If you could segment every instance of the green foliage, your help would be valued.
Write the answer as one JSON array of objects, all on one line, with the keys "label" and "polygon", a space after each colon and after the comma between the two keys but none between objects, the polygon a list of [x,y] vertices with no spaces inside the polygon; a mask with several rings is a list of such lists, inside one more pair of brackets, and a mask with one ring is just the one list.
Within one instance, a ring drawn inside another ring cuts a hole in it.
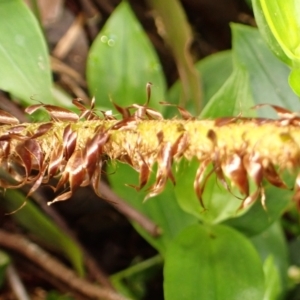
[{"label": "green foliage", "polygon": [[250,241],[241,234],[233,229],[224,225],[205,226],[200,224],[196,224],[186,228],[178,235],[170,245],[167,254],[164,272],[165,278],[164,286],[165,290],[165,300],[213,299],[222,299],[226,300],[237,299],[262,299],[264,291],[264,277],[261,263],[258,255]]},{"label": "green foliage", "polygon": [[0,290],[5,280],[6,275],[6,271],[7,267],[10,263],[10,259],[9,255],[5,252],[1,250],[0,251]]},{"label": "green foliage", "polygon": [[109,102],[110,98],[119,105],[128,106],[134,103],[143,104],[147,101],[145,89],[146,83],[150,81],[153,85],[151,100],[151,106],[158,110],[163,110],[162,106],[158,105],[158,101],[163,101],[165,96],[165,81],[160,63],[152,45],[132,11],[128,3],[124,1],[117,8],[111,16],[95,40],[90,50],[87,65],[87,79],[91,96],[95,96],[97,105],[103,107],[112,107]]},{"label": "green foliage", "polygon": [[34,16],[22,0],[10,0],[12,1],[0,0],[0,26],[1,30],[0,39],[0,63],[1,67],[0,88],[10,93],[14,96],[19,98],[26,106],[32,102],[31,97],[45,103],[52,103],[53,99],[51,91],[52,85],[51,73],[49,61],[49,57],[47,51],[47,47],[38,23]]},{"label": "green foliage", "polygon": [[[200,163],[195,160],[190,162],[182,160],[174,170],[177,183],[175,188],[169,183],[162,194],[143,202],[147,191],[138,191],[124,184],[138,185],[138,174],[127,165],[110,163],[107,172],[113,190],[127,202],[153,220],[162,230],[162,235],[157,238],[151,236],[137,224],[133,224],[137,231],[165,258],[164,277],[165,299],[182,299],[276,299],[288,291],[287,269],[290,264],[287,253],[287,242],[278,221],[291,204],[292,193],[266,185],[266,211],[258,201],[246,210],[239,210],[241,201],[218,184],[214,175],[208,180],[203,197],[204,209],[193,191],[193,181]],[[254,104],[268,103],[294,110],[300,110],[300,102],[293,90],[299,95],[299,5],[297,1],[273,1],[254,0],[253,6],[260,31],[244,25],[232,24],[233,50],[215,54],[195,64],[202,80],[203,101],[205,105],[200,118],[215,118],[235,115],[270,117],[275,116],[268,107],[256,111],[250,109]],[[175,108],[159,106],[157,102],[167,100],[175,105],[179,103],[182,82],[177,82],[167,91],[161,66],[153,47],[127,2],[122,2],[112,14],[94,42],[89,54],[87,70],[87,79],[91,97],[95,96],[97,108],[113,108],[109,101],[110,97],[121,106],[128,106],[134,103],[144,104],[147,100],[145,86],[148,81],[153,83],[150,106],[155,108],[168,117],[173,116]],[[21,0],[4,1],[0,0],[0,61],[1,67],[0,88],[7,91],[27,105],[33,103],[32,97],[45,103],[56,104],[52,94],[51,72],[45,42],[37,22]],[[67,256],[79,274],[83,273],[82,255],[79,249],[34,206],[29,203],[13,216],[25,228]],[[114,285],[134,299],[140,299],[144,292],[143,282],[152,266],[141,263],[113,277]],[[7,190],[5,204],[8,210],[17,209],[24,201],[24,195]],[[187,103],[186,108],[196,115],[194,103]],[[13,19],[9,26],[3,14],[9,14]],[[295,247],[291,247],[293,262],[297,261]],[[0,278],[5,265],[0,262]],[[233,187],[232,194],[241,196]],[[139,283],[133,287],[135,278]]]},{"label": "green foliage", "polygon": [[253,5],[256,18],[260,29],[263,36],[277,57],[283,61],[292,68],[289,79],[289,83],[295,93],[300,97],[300,36],[299,32],[300,22],[300,2],[292,0],[276,0],[272,1],[260,0],[254,0]]},{"label": "green foliage", "polygon": [[7,190],[5,199],[2,201],[1,205],[5,207],[7,211],[14,212],[12,216],[20,224],[36,236],[39,240],[45,244],[51,249],[63,254],[71,263],[80,276],[84,276],[83,259],[81,251],[75,243],[65,234],[61,231],[53,221],[48,218],[32,203],[28,201],[24,207],[22,206],[26,200],[22,194],[15,190]]}]

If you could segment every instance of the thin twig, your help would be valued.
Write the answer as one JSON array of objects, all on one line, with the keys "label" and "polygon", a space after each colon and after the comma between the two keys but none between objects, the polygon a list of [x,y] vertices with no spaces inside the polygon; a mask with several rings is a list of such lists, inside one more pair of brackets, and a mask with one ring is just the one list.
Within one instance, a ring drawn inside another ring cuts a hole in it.
[{"label": "thin twig", "polygon": [[83,24],[84,22],[84,18],[82,14],[79,14],[68,30],[65,34],[60,40],[54,49],[53,48],[52,55],[54,56],[61,59],[65,58],[72,48],[77,40],[80,33],[81,33]]},{"label": "thin twig", "polygon": [[13,264],[9,264],[6,270],[7,279],[10,286],[14,294],[18,300],[30,300],[30,298],[18,274]]},{"label": "thin twig", "polygon": [[108,203],[110,204],[117,210],[123,214],[128,218],[133,221],[137,222],[141,227],[154,237],[158,237],[161,233],[161,229],[152,221],[146,216],[141,213],[127,203],[113,192],[107,184],[102,181],[101,181],[99,189],[101,194],[105,199],[109,200]]},{"label": "thin twig", "polygon": [[51,68],[54,71],[59,73],[64,74],[68,76],[74,80],[81,86],[85,88],[87,87],[87,84],[85,80],[81,75],[80,73],[75,70],[71,67],[66,64],[56,57],[50,56]]},{"label": "thin twig", "polygon": [[83,294],[92,299],[115,300],[125,300],[124,297],[112,291],[90,283],[83,279],[78,277],[74,272],[60,263],[57,259],[53,257],[37,245],[28,240],[21,235],[17,234],[12,234],[0,229],[0,245],[6,248],[16,251],[26,257],[33,262],[38,265],[50,274],[74,290],[79,292]]},{"label": "thin twig", "polygon": [[60,229],[68,235],[81,250],[83,253],[86,265],[92,276],[104,287],[113,291],[115,291],[109,279],[106,275],[101,269],[98,264],[95,260],[89,253],[87,249],[82,244],[72,230],[65,221],[56,211],[53,207],[47,205],[45,201],[44,197],[40,192],[36,191],[31,196],[39,205],[46,214],[50,216],[53,221],[58,225]]}]

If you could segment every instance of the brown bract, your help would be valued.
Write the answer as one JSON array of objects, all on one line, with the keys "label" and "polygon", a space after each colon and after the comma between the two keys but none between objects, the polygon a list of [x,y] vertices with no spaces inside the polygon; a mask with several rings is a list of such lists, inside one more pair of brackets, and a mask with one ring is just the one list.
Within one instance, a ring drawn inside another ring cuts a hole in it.
[{"label": "brown bract", "polygon": [[[31,184],[30,195],[42,184],[48,184],[52,177],[58,177],[57,185],[51,187],[58,195],[51,203],[68,199],[79,187],[91,184],[96,193],[100,196],[99,181],[100,183],[103,158],[122,161],[130,165],[140,174],[139,183],[135,188],[139,190],[147,185],[153,166],[157,165],[155,182],[149,187],[147,198],[152,197],[162,192],[168,179],[175,184],[176,178],[172,170],[172,165],[181,159],[189,160],[196,158],[200,163],[194,179],[194,189],[202,206],[205,207],[205,201],[201,198],[208,178],[214,172],[222,185],[231,193],[232,186],[236,186],[242,196],[241,208],[250,204],[260,197],[265,208],[264,180],[279,188],[288,188],[279,175],[282,170],[297,171],[300,164],[299,142],[300,138],[300,119],[297,114],[273,105],[279,116],[278,120],[257,118],[233,117],[219,118],[215,120],[197,120],[182,108],[178,107],[183,119],[164,120],[161,114],[145,105],[134,105],[124,108],[114,104],[123,119],[119,120],[104,111],[101,118],[96,112],[93,101],[90,108],[86,108],[78,98],[72,101],[80,111],[78,115],[70,111],[51,105],[39,104],[30,107],[26,110],[29,114],[43,107],[49,114],[51,121],[44,123],[30,123],[18,124],[18,120],[6,112],[0,111],[0,155],[1,167],[15,179],[13,183],[1,179],[0,186],[4,188],[18,188],[26,184]],[[300,174],[295,181],[295,200],[300,207]],[[249,188],[250,179],[256,186],[254,191]]]}]

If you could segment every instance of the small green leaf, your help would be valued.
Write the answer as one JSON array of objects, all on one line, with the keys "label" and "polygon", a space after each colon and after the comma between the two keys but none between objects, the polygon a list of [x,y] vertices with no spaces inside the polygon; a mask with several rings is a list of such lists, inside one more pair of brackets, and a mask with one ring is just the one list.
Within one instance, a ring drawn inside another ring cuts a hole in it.
[{"label": "small green leaf", "polygon": [[109,100],[110,95],[114,102],[123,106],[129,106],[134,103],[143,104],[147,101],[146,90],[147,81],[152,83],[151,107],[161,111],[164,108],[157,102],[165,100],[165,81],[161,65],[153,47],[127,2],[123,1],[115,10],[110,17],[91,47],[87,63],[87,77],[90,95],[96,97],[97,106],[106,107],[111,107]]},{"label": "small green leaf", "polygon": [[244,300],[263,299],[264,289],[264,281],[262,265],[258,255],[251,243],[242,235],[238,232],[226,226],[219,225],[211,226],[204,226],[199,224],[195,224],[185,229],[174,239],[167,252],[164,270],[164,292],[166,300],[178,300],[205,299],[214,300],[220,299],[225,300],[242,299]]},{"label": "small green leaf", "polygon": [[[163,256],[170,242],[182,229],[191,224],[195,223],[197,219],[186,213],[179,207],[174,194],[174,186],[169,182],[165,188],[164,192],[155,197],[148,199],[145,203],[144,200],[147,193],[146,188],[141,191],[136,191],[135,189],[124,184],[124,178],[126,178],[126,183],[129,184],[138,185],[138,178],[139,174],[129,166],[121,163],[113,165],[109,165],[107,173],[112,174],[109,178],[112,188],[118,195],[135,208],[147,216],[162,229],[162,235],[155,238],[153,237],[139,226],[133,222],[134,226],[141,235],[154,247],[155,247]],[[153,182],[154,172],[150,182]]]},{"label": "small green leaf", "polygon": [[52,85],[51,71],[46,44],[37,21],[29,9],[22,0],[0,0],[0,63],[1,67],[0,84],[0,88],[8,92],[22,100],[26,104],[32,104],[31,97],[44,103],[52,103],[53,101],[51,89]]},{"label": "small green leaf", "polygon": [[7,267],[10,263],[10,259],[6,252],[0,250],[0,288],[2,287],[5,280],[6,270]]},{"label": "small green leaf", "polygon": [[[19,192],[15,190],[10,189],[5,192],[5,199],[2,199],[1,204],[9,212],[17,211],[12,214],[13,218],[22,226],[38,237],[43,242],[47,244],[51,248],[64,254],[74,266],[79,275],[83,276],[84,272],[83,263],[83,256],[81,251],[73,241],[66,235],[45,215],[32,203]],[[25,206],[21,207],[26,200],[27,202]]]},{"label": "small green leaf", "polygon": [[292,70],[289,76],[288,80],[291,87],[296,95],[300,96],[300,69],[292,69]]},{"label": "small green leaf", "polygon": [[[258,252],[264,265],[267,264],[270,268],[274,269],[275,267],[278,280],[277,287],[281,292],[287,288],[287,280],[288,282],[287,274],[289,262],[287,243],[285,239],[284,233],[279,222],[275,222],[269,227],[265,230],[259,234],[255,236],[250,239]],[[266,279],[266,283],[270,289],[272,288],[271,284]],[[266,262],[271,259],[272,262]],[[269,273],[268,276],[272,276]],[[272,279],[275,280],[275,278]]]},{"label": "small green leaf", "polygon": [[264,300],[277,300],[282,292],[282,287],[281,285],[279,273],[274,262],[273,256],[271,254],[266,260],[264,263],[263,267],[265,276],[265,293],[263,299]]}]

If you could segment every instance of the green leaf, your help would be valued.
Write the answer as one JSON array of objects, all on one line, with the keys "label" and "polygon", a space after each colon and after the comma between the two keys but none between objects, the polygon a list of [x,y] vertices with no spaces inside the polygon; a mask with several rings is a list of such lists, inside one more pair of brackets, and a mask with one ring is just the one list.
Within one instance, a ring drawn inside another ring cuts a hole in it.
[{"label": "green leaf", "polygon": [[51,72],[46,44],[37,21],[29,9],[22,0],[0,0],[0,63],[1,67],[0,82],[0,88],[8,92],[22,100],[26,104],[32,104],[31,97],[44,103],[53,103],[52,94],[51,90],[52,84]]},{"label": "green leaf", "polygon": [[[232,55],[231,50],[227,50],[209,56],[201,60],[196,63],[196,68],[200,75],[202,87],[203,95],[203,105],[205,105],[209,100],[221,87],[228,78],[232,72],[233,68],[232,63]],[[167,96],[168,102],[175,104],[179,104],[180,99],[181,81],[177,81],[173,85],[168,92]],[[177,111],[171,108],[167,107],[166,112],[166,117],[173,117]],[[186,109],[195,115],[194,107],[193,103],[188,102]]]},{"label": "green leaf", "polygon": [[56,291],[51,291],[47,293],[46,298],[45,300],[74,300],[76,299],[67,294],[65,295],[63,295]]},{"label": "green leaf", "polygon": [[251,238],[252,243],[258,252],[264,265],[267,269],[271,268],[274,272],[274,277],[272,276],[272,272],[268,272],[267,276],[272,278],[269,280],[278,280],[277,284],[272,287],[272,284],[266,279],[266,283],[271,292],[273,288],[278,293],[283,292],[287,287],[287,274],[289,262],[287,243],[285,239],[284,233],[279,222],[276,222],[259,234]]},{"label": "green leaf", "polygon": [[263,267],[265,276],[265,292],[263,300],[278,300],[279,297],[282,292],[282,290],[279,273],[274,262],[273,256],[270,255],[266,260],[264,263]]},{"label": "green leaf", "polygon": [[157,103],[165,99],[165,81],[161,65],[153,47],[127,2],[123,1],[114,11],[92,45],[87,62],[87,79],[91,97],[95,95],[97,106],[110,107],[109,98],[111,96],[114,102],[123,106],[129,106],[135,103],[143,104],[147,101],[146,92],[146,83],[151,81],[152,85],[151,107],[161,111],[163,107]]},{"label": "green leaf", "polygon": [[174,240],[167,252],[164,273],[164,291],[166,300],[215,299],[229,300],[236,299],[250,300],[257,299],[263,299],[264,289],[264,281],[262,265],[258,255],[251,243],[242,235],[233,229],[226,226],[219,225],[213,226],[204,226],[199,224],[195,224],[183,230]]},{"label": "green leaf", "polygon": [[[288,84],[289,68],[276,58],[267,47],[261,37],[257,29],[242,25],[236,24],[232,24],[233,44],[233,52],[234,62],[246,69],[249,75],[250,81],[250,88],[252,96],[256,104],[263,103],[268,103],[273,104],[293,110],[300,110],[300,102],[298,97],[292,91]],[[258,114],[262,117],[277,117],[273,110],[269,108],[258,109]]]},{"label": "green leaf", "polygon": [[284,52],[279,44],[271,31],[264,14],[261,5],[261,1],[259,0],[252,0],[254,13],[256,22],[258,26],[260,32],[262,36],[274,54],[285,63],[290,66],[292,66],[292,61]]},{"label": "green leaf", "polygon": [[[185,227],[196,222],[196,218],[184,212],[179,206],[175,198],[173,185],[169,182],[166,187],[163,193],[144,202],[145,197],[147,193],[145,189],[141,191],[136,191],[135,189],[124,184],[124,178],[126,178],[126,183],[129,184],[138,185],[138,178],[139,174],[129,166],[121,163],[108,166],[108,173],[112,174],[109,178],[110,183],[112,188],[118,195],[135,208],[147,216],[159,226],[162,230],[162,235],[156,238],[153,237],[134,222],[133,225],[142,236],[163,255],[171,240]],[[153,182],[155,172],[149,182]]]},{"label": "green leaf", "polygon": [[289,76],[288,81],[295,94],[298,96],[300,96],[300,69],[292,69],[292,70]]},{"label": "green leaf", "polygon": [[[65,255],[73,265],[73,266],[81,277],[84,273],[83,264],[83,256],[81,251],[73,241],[66,235],[45,215],[31,202],[26,199],[20,192],[11,189],[6,191],[5,198],[1,200],[1,205],[5,207],[8,212],[13,212],[12,217],[22,226],[38,237],[39,239],[49,247]],[[27,201],[25,206],[21,207],[25,201]]]},{"label": "green leaf", "polygon": [[10,259],[6,252],[0,250],[0,288],[2,287],[5,280],[6,274],[6,269],[7,267],[10,263]]},{"label": "green leaf", "polygon": [[300,2],[293,0],[275,0],[271,1],[265,0],[260,0],[260,4],[266,21],[273,35],[287,56],[295,63],[300,63],[300,36],[299,32],[300,24]]},{"label": "green leaf", "polygon": [[249,110],[254,104],[249,87],[249,77],[247,71],[243,68],[238,65],[236,65],[233,72],[220,89],[214,94],[205,107],[201,114],[201,118],[214,118],[232,116],[236,116],[242,113],[244,117],[245,116],[254,116],[255,112]]}]

